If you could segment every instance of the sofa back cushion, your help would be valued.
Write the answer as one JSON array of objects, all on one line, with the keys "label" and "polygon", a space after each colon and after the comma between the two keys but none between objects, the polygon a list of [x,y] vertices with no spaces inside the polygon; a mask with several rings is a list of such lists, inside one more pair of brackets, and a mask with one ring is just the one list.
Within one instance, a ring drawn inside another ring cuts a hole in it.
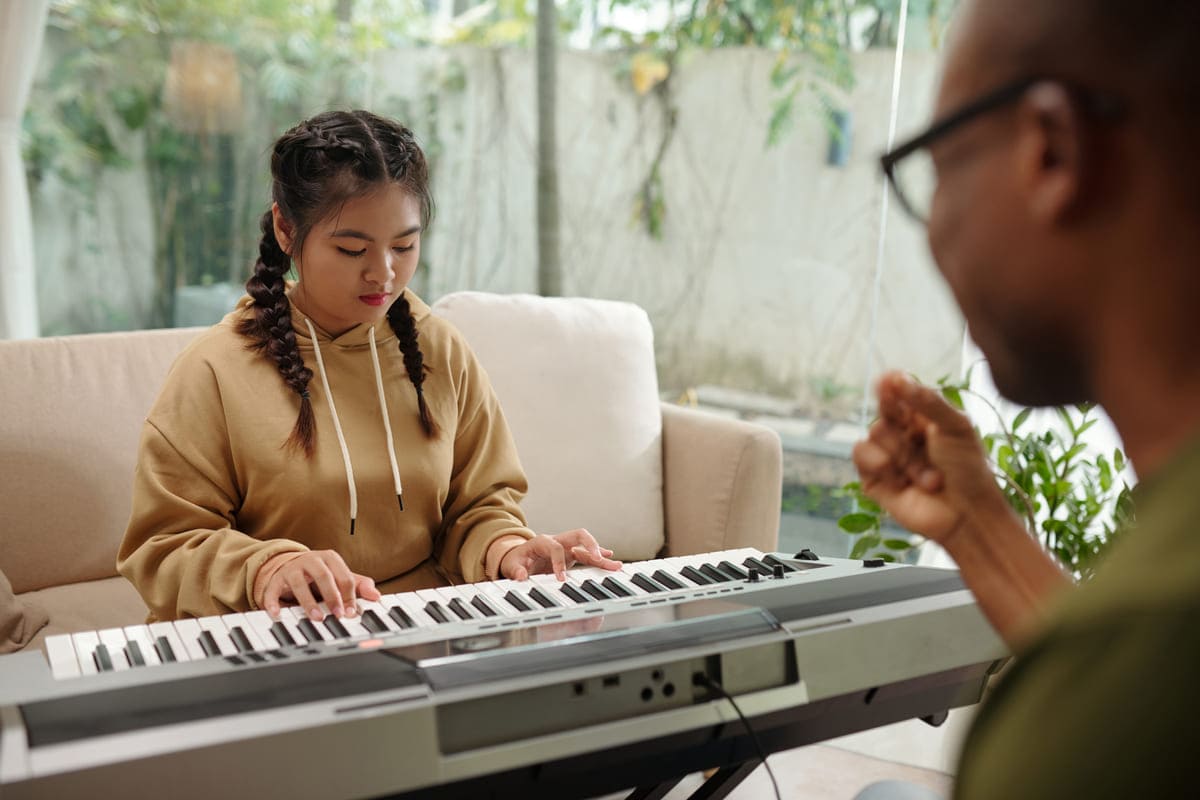
[{"label": "sofa back cushion", "polygon": [[444,296],[433,305],[433,312],[453,323],[463,333],[490,377],[510,427],[531,487],[522,505],[532,528],[541,533],[555,533],[578,527],[586,528],[623,560],[652,559],[664,544],[661,421],[651,325],[645,311],[630,303],[601,300],[460,292]]},{"label": "sofa back cushion", "polygon": [[142,423],[174,358],[201,329],[183,329],[49,338],[29,341],[0,341],[0,480],[0,567],[17,593],[65,583],[114,576],[116,553],[128,522],[133,473]]}]

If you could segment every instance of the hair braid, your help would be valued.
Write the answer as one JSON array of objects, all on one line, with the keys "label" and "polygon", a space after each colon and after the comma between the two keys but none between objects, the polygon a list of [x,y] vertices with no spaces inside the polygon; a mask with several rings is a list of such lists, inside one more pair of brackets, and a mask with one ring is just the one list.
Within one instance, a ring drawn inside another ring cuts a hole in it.
[{"label": "hair braid", "polygon": [[390,325],[397,337],[406,370],[416,392],[421,423],[428,437],[435,438],[438,434],[438,428],[429,411],[423,392],[423,384],[426,373],[426,368],[423,363],[423,356],[419,348],[418,334],[407,296],[402,292],[389,310],[387,316]]},{"label": "hair braid", "polygon": [[262,216],[260,224],[262,234],[259,247],[259,257],[246,287],[251,298],[253,315],[243,318],[238,325],[238,332],[250,339],[249,348],[263,353],[275,363],[286,384],[300,397],[300,411],[292,433],[284,446],[301,447],[306,456],[311,456],[314,448],[315,428],[312,406],[307,386],[314,374],[306,367],[300,354],[292,324],[284,277],[290,265],[290,259],[280,246],[275,236],[272,211],[268,211]]}]

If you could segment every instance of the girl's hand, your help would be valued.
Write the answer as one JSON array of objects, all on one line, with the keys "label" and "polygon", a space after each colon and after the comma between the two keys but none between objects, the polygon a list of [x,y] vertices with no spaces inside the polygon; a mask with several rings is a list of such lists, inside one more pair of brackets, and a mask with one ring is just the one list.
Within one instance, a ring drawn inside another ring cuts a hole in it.
[{"label": "girl's hand", "polygon": [[381,597],[372,579],[352,572],[334,549],[299,553],[285,553],[272,557],[262,567],[255,582],[256,603],[274,619],[278,618],[281,602],[295,602],[303,608],[307,616],[314,621],[322,621],[325,616],[318,604],[323,601],[334,617],[357,616],[356,596],[375,601]]},{"label": "girl's hand", "polygon": [[[507,541],[503,546],[510,547],[501,557],[499,572],[503,577],[524,581],[532,574],[553,572],[560,581],[566,581],[566,569],[578,563],[615,571],[621,568],[622,562],[610,559],[614,551],[600,547],[592,535],[586,529],[577,529],[555,535],[539,535],[516,544]],[[493,548],[505,540],[501,539],[493,543]]]}]

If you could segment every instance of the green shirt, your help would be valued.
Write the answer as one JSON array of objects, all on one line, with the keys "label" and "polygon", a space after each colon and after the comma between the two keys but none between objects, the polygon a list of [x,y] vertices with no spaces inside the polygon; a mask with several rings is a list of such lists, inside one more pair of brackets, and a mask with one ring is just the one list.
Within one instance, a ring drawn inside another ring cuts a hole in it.
[{"label": "green shirt", "polygon": [[1150,798],[1200,796],[1200,444],[1194,443],[1166,467],[1135,490],[1136,529],[1120,539],[1089,583],[1070,593],[1053,614],[1043,634],[1025,650],[981,709],[964,747],[955,796],[964,800],[987,798]]}]

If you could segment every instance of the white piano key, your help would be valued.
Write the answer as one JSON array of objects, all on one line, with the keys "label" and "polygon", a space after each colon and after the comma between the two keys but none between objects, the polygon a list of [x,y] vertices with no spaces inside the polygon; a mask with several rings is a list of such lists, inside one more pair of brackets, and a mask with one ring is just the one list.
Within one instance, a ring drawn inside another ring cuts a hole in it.
[{"label": "white piano key", "polygon": [[124,631],[127,641],[136,642],[146,666],[154,666],[162,663],[154,647],[149,627],[145,625],[133,625],[124,627]]},{"label": "white piano key", "polygon": [[259,610],[244,613],[246,622],[254,631],[264,650],[269,650],[284,646],[279,643],[272,631],[272,627],[275,622],[266,611]]},{"label": "white piano key", "polygon": [[82,675],[93,675],[98,674],[99,670],[95,662],[94,655],[95,648],[100,642],[97,632],[78,632],[70,635],[75,649],[77,661]]},{"label": "white piano key", "polygon": [[202,660],[209,657],[200,645],[199,638],[203,629],[197,619],[193,618],[175,620],[174,624],[177,637],[182,644],[190,660]]},{"label": "white piano key", "polygon": [[198,617],[200,628],[209,632],[219,648],[220,654],[224,656],[235,655],[239,652],[230,638],[222,618],[218,616]]},{"label": "white piano key", "polygon": [[299,606],[281,608],[281,617],[286,614],[290,616],[297,624],[297,635],[302,643],[308,644],[308,640],[299,630],[298,623],[302,620],[309,619],[321,640],[326,642],[333,641],[334,637],[328,630],[322,622],[312,621],[307,615],[303,608]]},{"label": "white piano key", "polygon": [[355,639],[362,638],[369,638],[374,635],[368,629],[363,626],[358,616],[353,617],[345,616],[338,618],[339,621],[350,636]]},{"label": "white piano key", "polygon": [[269,649],[273,649],[276,644],[273,635],[265,643],[256,629],[247,619],[247,615],[238,612],[228,614],[219,617],[224,626],[232,644],[232,631],[235,626],[241,628],[251,646],[253,651],[258,652]]},{"label": "white piano key", "polygon": [[[191,652],[182,640],[173,622],[156,622],[149,625],[150,634],[156,642],[159,637],[166,638],[177,661],[182,662],[192,660]],[[204,657],[202,650],[200,657]]]},{"label": "white piano key", "polygon": [[64,679],[77,677],[81,674],[74,644],[69,634],[47,636],[44,643],[48,661],[55,679]]},{"label": "white piano key", "polygon": [[[504,596],[511,590],[511,586],[501,586],[499,582],[476,584],[481,594],[492,602],[492,606],[498,610],[504,617],[521,617],[524,613],[510,605]],[[511,585],[515,582],[506,581],[503,583]]]},{"label": "white piano key", "polygon": [[394,603],[406,611],[415,624],[420,628],[436,627],[440,624],[424,611],[424,602],[419,600],[414,593],[403,593],[394,596]]}]

